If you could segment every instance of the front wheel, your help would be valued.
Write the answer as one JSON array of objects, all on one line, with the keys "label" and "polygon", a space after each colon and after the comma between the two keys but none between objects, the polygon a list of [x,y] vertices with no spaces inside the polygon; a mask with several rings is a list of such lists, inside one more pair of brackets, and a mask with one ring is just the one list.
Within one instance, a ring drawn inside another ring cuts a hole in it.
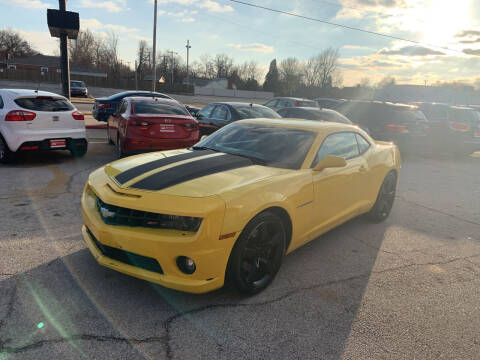
[{"label": "front wheel", "polygon": [[387,174],[384,180],[377,196],[376,202],[373,207],[367,215],[369,219],[373,222],[378,223],[386,220],[390,213],[393,206],[394,201],[396,192],[397,178],[396,174],[392,171]]},{"label": "front wheel", "polygon": [[265,212],[258,215],[249,222],[241,234],[231,253],[227,271],[227,275],[229,279],[240,292],[251,295],[259,293],[267,287],[273,280],[281,266],[286,249],[286,233],[284,224],[279,217],[270,212]]}]

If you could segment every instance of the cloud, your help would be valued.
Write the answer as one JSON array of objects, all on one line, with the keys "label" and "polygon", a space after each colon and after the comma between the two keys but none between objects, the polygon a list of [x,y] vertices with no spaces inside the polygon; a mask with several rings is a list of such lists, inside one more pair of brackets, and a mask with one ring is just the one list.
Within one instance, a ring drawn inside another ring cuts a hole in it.
[{"label": "cloud", "polygon": [[274,47],[272,46],[267,45],[259,43],[253,43],[251,44],[244,44],[246,45],[238,44],[228,44],[228,46],[232,47],[239,50],[244,51],[256,52],[265,53],[273,53],[274,51]]},{"label": "cloud", "polygon": [[210,0],[206,0],[199,2],[197,5],[198,7],[203,8],[210,12],[224,13],[227,12],[232,12],[235,10],[229,5],[222,5],[214,1]]},{"label": "cloud", "polygon": [[430,49],[425,47],[419,46],[406,46],[396,49],[384,49],[379,52],[380,54],[385,55],[393,55],[414,56],[418,56],[439,55],[446,55],[442,52]]},{"label": "cloud", "polygon": [[459,38],[463,38],[470,37],[480,36],[480,31],[478,30],[463,30],[455,35],[455,37]]},{"label": "cloud", "polygon": [[109,12],[117,13],[129,9],[125,6],[127,5],[126,0],[115,0],[103,1],[85,0],[81,0],[79,4],[77,6],[85,8],[90,8],[103,9]]},{"label": "cloud", "polygon": [[354,19],[363,18],[374,13],[378,13],[378,15],[389,16],[396,12],[406,9],[410,7],[406,0],[339,0],[341,7],[340,11],[337,13],[336,18],[350,18]]},{"label": "cloud", "polygon": [[59,43],[57,39],[51,37],[49,32],[29,31],[25,31],[16,29],[12,29],[17,32],[25,39],[30,43],[35,50],[45,55],[52,55],[56,54],[59,50]]},{"label": "cloud", "polygon": [[98,35],[103,37],[107,37],[109,35],[104,31],[108,30],[109,31],[121,33],[125,34],[130,37],[136,39],[140,39],[140,40],[144,39],[142,36],[138,35],[139,29],[137,28],[133,28],[127,27],[123,25],[111,24],[103,24],[98,20],[94,18],[88,19],[81,19],[81,30],[89,29],[93,31]]},{"label": "cloud", "polygon": [[480,55],[480,49],[464,49],[463,51],[465,54],[472,55]]},{"label": "cloud", "polygon": [[[29,9],[43,9],[54,7],[54,5],[53,4],[48,2],[44,2],[40,0],[0,0],[0,3],[5,4],[18,6]],[[58,1],[57,4],[58,6]]]}]

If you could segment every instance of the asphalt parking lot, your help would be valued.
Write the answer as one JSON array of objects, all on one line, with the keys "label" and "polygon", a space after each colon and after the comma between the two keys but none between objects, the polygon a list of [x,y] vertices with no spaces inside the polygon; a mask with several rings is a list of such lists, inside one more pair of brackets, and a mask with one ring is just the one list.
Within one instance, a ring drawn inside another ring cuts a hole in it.
[{"label": "asphalt parking lot", "polygon": [[358,217],[287,256],[275,282],[258,296],[246,298],[227,288],[203,295],[184,294],[147,283],[99,266],[86,249],[81,236],[80,193],[90,171],[114,159],[114,149],[106,144],[102,130],[89,132],[91,142],[87,157],[73,160],[67,152],[36,154],[22,157],[16,164],[0,167],[0,359],[237,359],[478,359],[480,352],[480,313],[478,303],[480,294],[480,159],[471,157],[461,159],[443,158],[406,158],[402,169],[396,201],[390,218],[383,224],[372,224]]}]

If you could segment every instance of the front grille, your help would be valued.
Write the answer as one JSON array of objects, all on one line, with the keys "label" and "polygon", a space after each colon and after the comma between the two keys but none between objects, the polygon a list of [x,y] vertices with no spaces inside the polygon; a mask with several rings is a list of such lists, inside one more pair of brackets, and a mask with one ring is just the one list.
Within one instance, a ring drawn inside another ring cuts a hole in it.
[{"label": "front grille", "polygon": [[145,270],[158,273],[163,275],[163,271],[157,260],[149,257],[147,257],[130,252],[115,248],[104,245],[99,242],[88,228],[87,231],[94,243],[104,256],[123,263],[144,269]]},{"label": "front grille", "polygon": [[172,229],[196,232],[200,226],[202,219],[194,217],[176,216],[149,212],[125,208],[105,203],[97,195],[96,199],[98,211],[102,219],[106,224],[120,226],[139,227],[163,229]]}]

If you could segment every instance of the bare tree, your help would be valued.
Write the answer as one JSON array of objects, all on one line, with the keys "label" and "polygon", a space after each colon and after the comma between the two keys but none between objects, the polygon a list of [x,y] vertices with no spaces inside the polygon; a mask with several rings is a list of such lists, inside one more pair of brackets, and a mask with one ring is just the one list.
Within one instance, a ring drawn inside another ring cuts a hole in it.
[{"label": "bare tree", "polygon": [[96,58],[98,45],[101,44],[101,40],[97,39],[91,31],[87,29],[86,31],[80,31],[76,40],[72,40],[70,43],[70,54],[72,63],[86,65],[91,66],[96,63],[97,57]]},{"label": "bare tree", "polygon": [[212,78],[215,76],[215,72],[212,59],[211,58],[209,54],[204,54],[200,56],[199,61],[200,64],[202,69],[201,74],[202,77],[207,78]]},{"label": "bare tree", "polygon": [[151,69],[150,58],[151,50],[148,46],[148,44],[145,40],[141,40],[139,41],[138,50],[138,54],[137,67],[136,71],[141,74],[144,74],[150,67]]},{"label": "bare tree", "polygon": [[381,80],[379,82],[376,87],[380,89],[390,86],[395,84],[396,82],[395,78],[393,76],[389,76],[387,75]]},{"label": "bare tree", "polygon": [[228,56],[227,54],[217,54],[214,59],[213,61],[213,65],[216,73],[216,77],[219,78],[225,78],[229,77],[233,69],[233,59]]},{"label": "bare tree", "polygon": [[6,60],[11,59],[17,57],[30,56],[34,55],[38,53],[32,47],[19,33],[11,29],[7,29],[3,30],[0,30],[0,58]]},{"label": "bare tree", "polygon": [[324,87],[331,86],[335,83],[342,82],[338,70],[338,66],[339,50],[329,47],[319,54],[312,57],[305,63],[303,69],[304,81],[307,86],[315,86]]},{"label": "bare tree", "polygon": [[292,57],[285,59],[280,62],[279,70],[281,82],[283,83],[285,92],[289,95],[293,95],[300,85],[302,78],[302,69],[301,64],[298,59]]}]

